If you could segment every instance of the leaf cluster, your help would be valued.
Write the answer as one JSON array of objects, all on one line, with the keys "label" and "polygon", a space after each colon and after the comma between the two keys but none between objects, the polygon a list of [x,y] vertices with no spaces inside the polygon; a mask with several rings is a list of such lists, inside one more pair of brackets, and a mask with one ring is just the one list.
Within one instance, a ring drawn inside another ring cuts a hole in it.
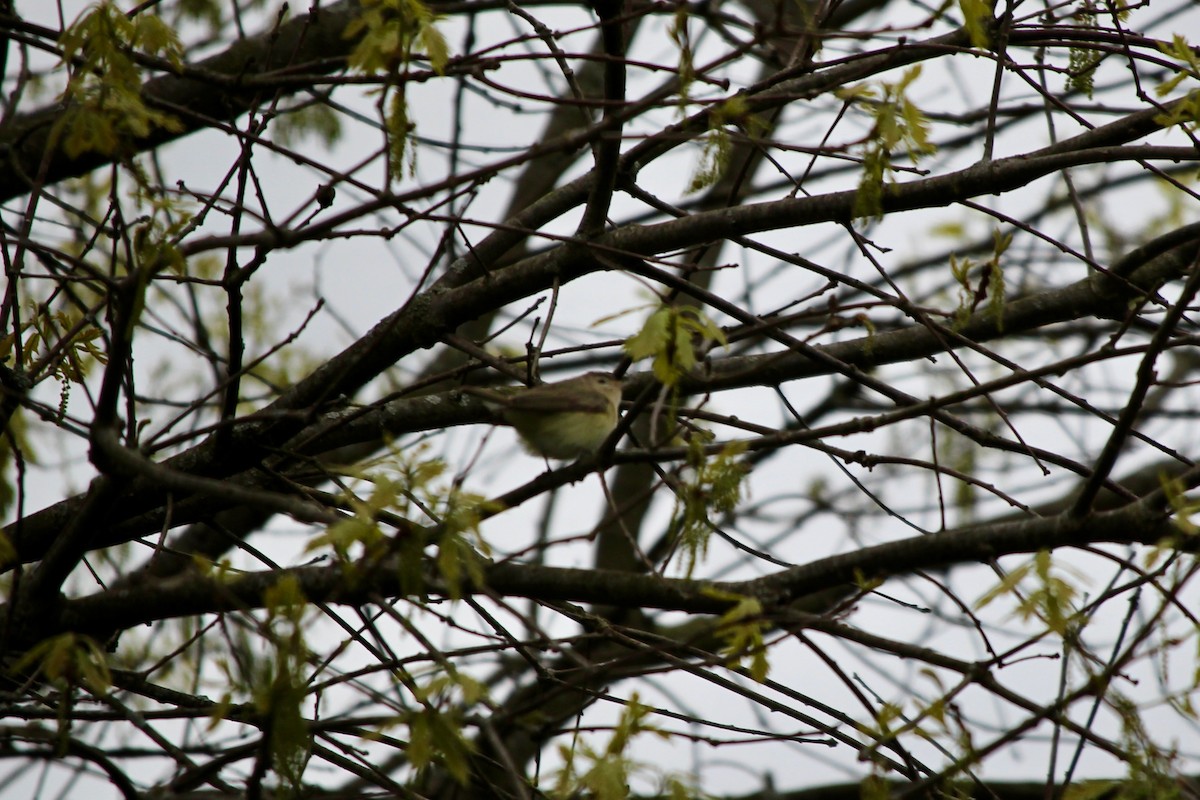
[{"label": "leaf cluster", "polygon": [[698,353],[712,343],[723,345],[727,343],[724,332],[702,311],[690,306],[662,305],[647,318],[639,332],[626,340],[622,348],[634,362],[652,358],[652,369],[657,380],[666,386],[673,387],[694,368],[698,360]]},{"label": "leaf cluster", "polygon": [[63,62],[71,65],[71,74],[63,98],[68,102],[67,111],[57,122],[67,154],[73,158],[90,151],[112,156],[129,145],[130,140],[146,137],[156,128],[179,133],[183,126],[174,115],[149,106],[141,95],[142,72],[133,56],[137,52],[163,57],[172,68],[179,69],[182,64],[182,45],[176,33],[153,13],[128,16],[109,0],[103,0],[81,15],[63,34],[59,41]]},{"label": "leaf cluster", "polygon": [[891,162],[892,154],[902,147],[913,164],[918,163],[921,157],[937,152],[936,146],[930,139],[930,128],[927,118],[918,106],[909,99],[908,90],[921,74],[921,65],[916,65],[904,71],[899,81],[874,84],[860,84],[836,90],[836,95],[845,102],[859,105],[872,119],[872,127],[861,147],[863,171],[856,193],[854,215],[860,218],[880,218],[883,211],[882,203],[884,182],[892,172]]}]

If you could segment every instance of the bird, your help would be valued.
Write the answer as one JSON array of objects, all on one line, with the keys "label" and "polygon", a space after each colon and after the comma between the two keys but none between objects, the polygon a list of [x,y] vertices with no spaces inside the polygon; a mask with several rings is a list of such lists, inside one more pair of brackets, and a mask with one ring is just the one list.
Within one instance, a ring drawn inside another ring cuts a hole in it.
[{"label": "bird", "polygon": [[480,399],[516,430],[527,450],[548,459],[571,460],[594,454],[616,427],[622,391],[621,380],[607,373],[589,372],[577,377],[527,388],[490,389],[471,386],[464,387],[463,391]]}]

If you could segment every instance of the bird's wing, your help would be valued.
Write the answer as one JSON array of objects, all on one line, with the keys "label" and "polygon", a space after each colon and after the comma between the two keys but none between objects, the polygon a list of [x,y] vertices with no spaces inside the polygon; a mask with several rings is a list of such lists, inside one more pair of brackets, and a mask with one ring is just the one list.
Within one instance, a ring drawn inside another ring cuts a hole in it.
[{"label": "bird's wing", "polygon": [[507,407],[516,410],[523,411],[549,413],[577,411],[582,412],[602,413],[608,410],[608,404],[604,397],[594,392],[587,392],[585,398],[573,397],[565,398],[555,391],[542,391],[543,387],[536,387],[527,391],[519,393],[507,401]]}]

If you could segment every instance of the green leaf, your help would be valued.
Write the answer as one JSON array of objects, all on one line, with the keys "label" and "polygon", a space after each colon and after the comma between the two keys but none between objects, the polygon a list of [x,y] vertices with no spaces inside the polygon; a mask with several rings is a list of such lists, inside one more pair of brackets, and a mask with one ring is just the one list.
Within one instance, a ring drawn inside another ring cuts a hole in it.
[{"label": "green leaf", "polygon": [[676,6],[674,17],[668,31],[671,39],[679,49],[678,70],[678,106],[681,116],[685,114],[690,100],[690,91],[695,80],[694,57],[688,26],[689,15],[687,4],[680,4]]},{"label": "green leaf", "polygon": [[663,306],[649,316],[638,333],[626,340],[623,346],[626,353],[633,361],[639,361],[655,355],[664,347],[668,337],[667,328],[672,313],[669,307]]},{"label": "green leaf", "polygon": [[727,340],[721,329],[694,307],[661,306],[649,316],[638,333],[626,340],[622,348],[634,362],[653,357],[652,369],[657,379],[666,386],[674,386],[695,367],[697,358],[696,349],[714,343],[725,345]]},{"label": "green leaf", "polygon": [[[1154,89],[1158,97],[1164,97],[1172,92],[1185,80],[1200,80],[1200,58],[1190,44],[1182,35],[1175,34],[1170,44],[1159,43],[1159,48],[1164,54],[1179,62],[1179,68],[1175,75]],[[1200,91],[1193,90],[1172,105],[1168,112],[1157,116],[1154,120],[1164,126],[1180,125],[1185,126],[1200,121]]]},{"label": "green leaf", "polygon": [[733,607],[719,618],[716,625],[716,634],[725,641],[721,653],[726,656],[730,665],[738,665],[746,655],[751,655],[751,664],[748,670],[753,679],[760,682],[766,679],[769,672],[769,663],[766,657],[764,634],[770,624],[762,618],[763,608],[761,602],[755,598],[722,592],[711,588],[704,589],[704,594],[735,602]]},{"label": "green leaf", "polygon": [[1077,570],[1055,565],[1051,552],[1043,550],[1036,553],[1032,561],[1013,570],[995,587],[984,594],[976,604],[976,608],[982,608],[1001,596],[1013,595],[1016,602],[1014,614],[1026,620],[1037,618],[1044,622],[1049,630],[1061,636],[1068,636],[1069,629],[1080,620],[1073,606],[1080,592],[1074,583],[1062,577],[1063,573],[1069,574],[1076,582],[1086,583],[1086,575]]},{"label": "green leaf", "polygon": [[292,670],[281,668],[276,674],[267,703],[269,721],[269,745],[274,769],[286,786],[298,793],[303,787],[303,774],[311,755],[312,738],[302,712],[302,707],[306,694],[305,682]]},{"label": "green leaf", "polygon": [[863,158],[863,173],[856,191],[852,213],[857,219],[881,218],[883,213],[883,183],[888,164],[884,148],[872,147],[865,152]]},{"label": "green leaf", "polygon": [[450,58],[450,52],[448,44],[442,33],[430,23],[420,27],[418,38],[425,51],[433,70],[439,75],[444,75],[446,66]]},{"label": "green leaf", "polygon": [[409,64],[419,50],[423,50],[435,72],[443,74],[450,57],[449,47],[444,37],[436,27],[439,16],[418,0],[361,0],[363,12],[348,24],[343,33],[345,39],[360,37],[348,60],[351,68],[367,74],[375,74],[392,71]]},{"label": "green leaf", "polygon": [[983,594],[974,604],[974,608],[978,610],[982,609],[1001,597],[1007,596],[1015,592],[1021,583],[1033,570],[1033,563],[1027,563],[1008,571],[1004,578],[994,587]]},{"label": "green leaf", "polygon": [[408,755],[414,767],[423,769],[434,763],[440,764],[459,784],[466,785],[470,777],[470,758],[474,751],[474,745],[464,735],[462,721],[457,714],[440,711],[426,704],[421,711],[414,714],[408,719],[409,739]]},{"label": "green leaf", "polygon": [[861,157],[863,172],[856,193],[853,213],[856,218],[879,218],[883,213],[884,182],[891,172],[891,154],[895,149],[906,148],[910,161],[916,165],[921,157],[936,152],[936,146],[930,142],[928,122],[923,112],[907,98],[906,93],[921,74],[920,64],[906,70],[896,82],[850,87],[837,94],[848,103],[861,106],[873,119],[873,129],[862,147]]},{"label": "green leaf", "polygon": [[95,695],[102,696],[108,693],[112,683],[105,650],[97,641],[85,635],[69,632],[42,640],[29,649],[12,663],[8,669],[9,674],[20,675],[31,669],[51,682],[63,687],[82,686]]},{"label": "green leaf", "polygon": [[963,16],[965,29],[973,46],[980,49],[989,49],[991,45],[989,32],[995,18],[994,0],[959,0],[959,6]]},{"label": "green leaf", "polygon": [[166,58],[177,70],[183,67],[183,45],[177,33],[157,14],[138,14],[133,21],[133,29],[130,41],[133,47],[151,55],[158,55]]},{"label": "green leaf", "polygon": [[745,443],[729,443],[715,456],[708,458],[705,454],[705,438],[693,435],[689,440],[688,461],[692,478],[680,484],[676,492],[676,510],[674,528],[679,552],[685,560],[684,572],[689,578],[706,555],[708,544],[715,526],[709,516],[712,511],[722,514],[732,513],[743,497],[744,481],[751,469],[741,458],[746,448]]},{"label": "green leaf", "polygon": [[[582,796],[602,800],[625,800],[630,796],[629,785],[634,774],[645,769],[645,765],[630,757],[629,752],[638,736],[647,733],[666,739],[666,734],[645,722],[652,710],[639,702],[638,696],[635,692],[625,706],[609,740],[603,748],[595,748],[586,740],[577,740],[570,749],[563,745],[559,750],[564,765],[558,773],[554,794],[563,798]],[[576,762],[585,762],[588,766],[580,773],[576,768]]]},{"label": "green leaf", "polygon": [[130,19],[110,1],[94,5],[64,31],[59,40],[63,53],[63,64],[72,64],[72,73],[62,96],[71,102],[56,124],[56,135],[61,136],[64,150],[73,158],[91,150],[109,156],[117,154],[126,139],[145,137],[156,129],[178,132],[183,130],[182,123],[174,116],[147,106],[141,96],[142,73],[131,54],[136,50],[163,57],[176,69],[182,65],[182,46],[176,34],[158,17],[146,14]]},{"label": "green leaf", "polygon": [[500,505],[479,495],[463,492],[454,487],[446,495],[436,562],[439,574],[446,585],[451,600],[461,599],[464,580],[469,581],[472,586],[482,585],[484,580],[485,556],[491,552],[479,533],[479,525],[486,513],[500,510]]},{"label": "green leaf", "polygon": [[287,574],[263,591],[263,605],[267,613],[265,641],[272,647],[268,653],[247,657],[247,652],[257,652],[260,644],[247,644],[242,655],[255,708],[266,721],[265,729],[273,768],[289,791],[297,794],[303,786],[303,774],[311,754],[311,735],[301,709],[308,692],[305,671],[309,651],[305,641],[306,613],[310,606],[295,575]]}]

